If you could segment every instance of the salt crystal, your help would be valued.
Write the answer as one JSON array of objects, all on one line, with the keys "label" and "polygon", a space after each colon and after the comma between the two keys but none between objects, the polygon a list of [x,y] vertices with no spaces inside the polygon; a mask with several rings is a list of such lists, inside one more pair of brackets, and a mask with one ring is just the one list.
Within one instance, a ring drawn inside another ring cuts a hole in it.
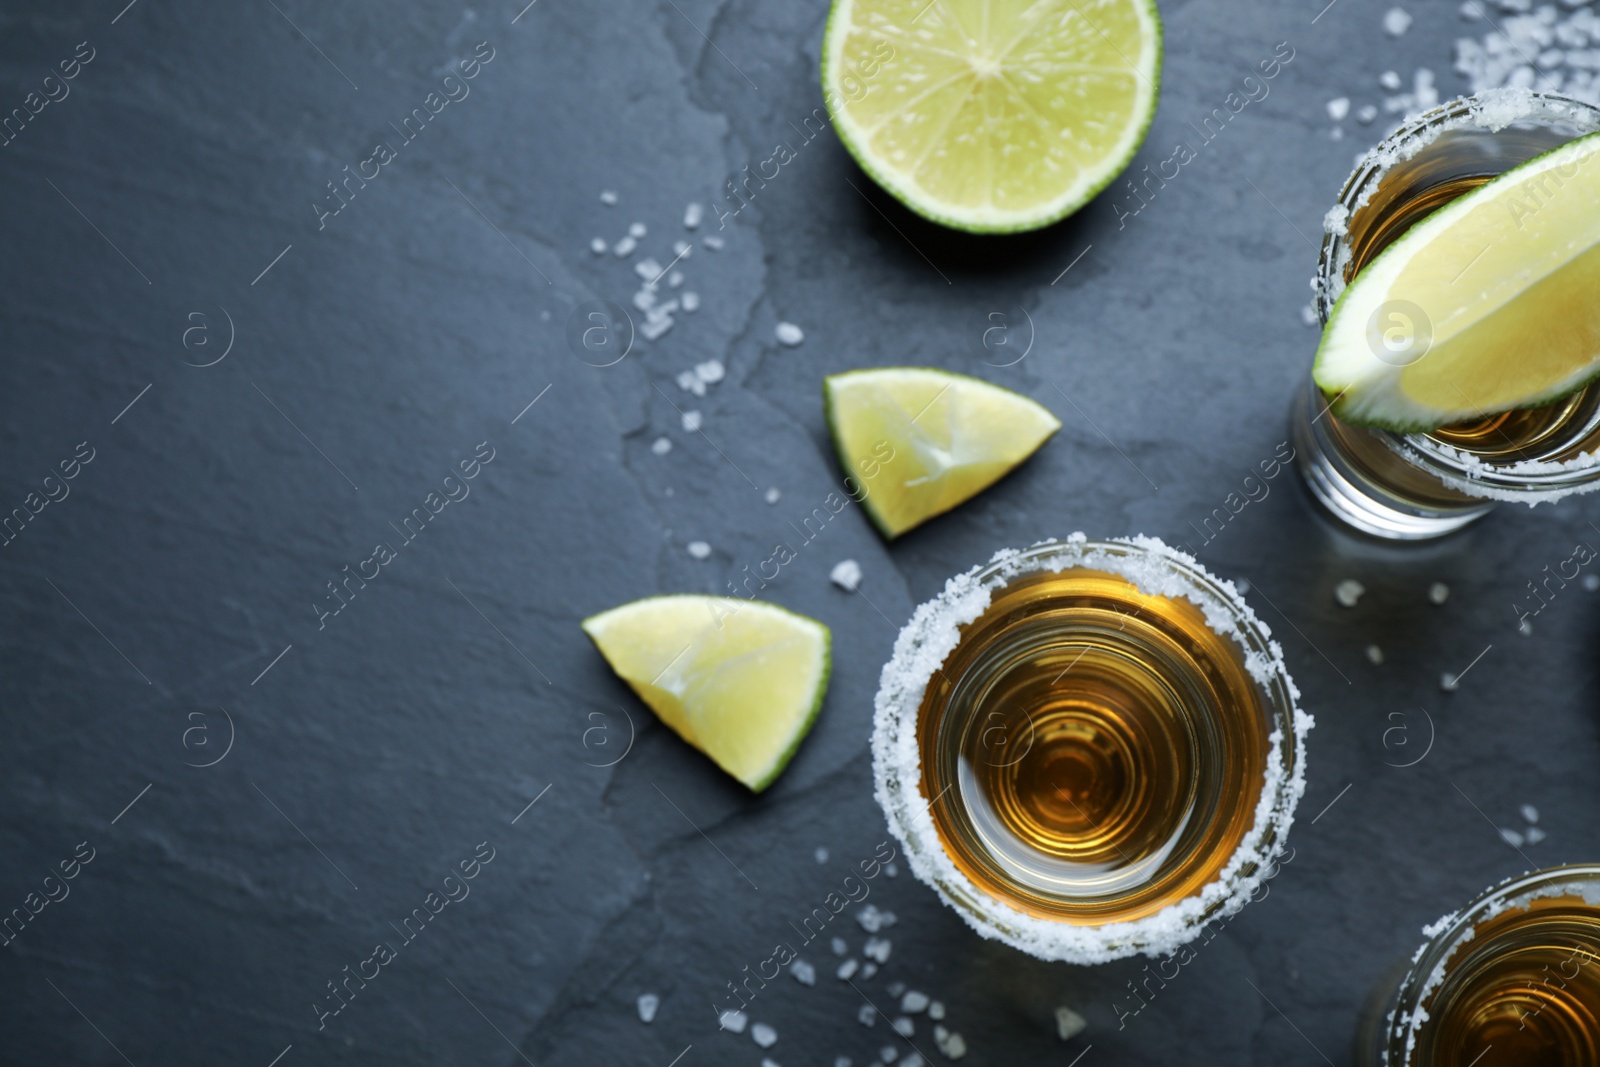
[{"label": "salt crystal", "polygon": [[706,541],[696,541],[688,542],[687,548],[688,554],[692,557],[699,560],[703,560],[709,557],[712,551],[711,547]]},{"label": "salt crystal", "polygon": [[933,1030],[933,1035],[936,1043],[942,1047],[943,1043],[950,1036],[950,1032],[943,1025],[936,1025]]},{"label": "salt crystal", "polygon": [[800,327],[792,323],[784,321],[777,324],[774,330],[775,337],[779,343],[789,347],[797,346],[803,342],[804,334]]},{"label": "salt crystal", "polygon": [[679,240],[673,243],[673,250],[676,257],[681,258],[689,256],[692,251],[692,247],[689,243],[682,240]]},{"label": "salt crystal", "polygon": [[891,998],[898,998],[905,992],[907,987],[905,983],[897,980],[887,984],[886,991]]},{"label": "salt crystal", "polygon": [[833,937],[830,942],[830,947],[835,956],[842,956],[846,954],[848,950],[848,945],[844,938],[838,937]]},{"label": "salt crystal", "polygon": [[616,192],[608,189],[602,191],[599,196],[600,201],[607,206],[613,206],[617,204],[619,198]]},{"label": "salt crystal", "polygon": [[1364,125],[1369,124],[1375,120],[1380,110],[1374,105],[1368,105],[1364,105],[1356,111],[1356,115],[1357,121]]},{"label": "salt crystal", "polygon": [[767,504],[774,505],[779,501],[781,494],[777,488],[769,488],[766,492],[764,498]]},{"label": "salt crystal", "polygon": [[1462,19],[1470,21],[1478,20],[1484,17],[1484,12],[1477,0],[1465,0],[1458,9],[1458,13]]},{"label": "salt crystal", "polygon": [[604,254],[608,248],[607,243],[602,237],[596,237],[591,240],[589,247],[592,253],[597,255]]},{"label": "salt crystal", "polygon": [[1446,672],[1441,675],[1440,686],[1443,691],[1448,692],[1453,692],[1459,690],[1459,676]]},{"label": "salt crystal", "polygon": [[901,1000],[900,1007],[902,1012],[908,1014],[917,1014],[927,1009],[930,1003],[930,999],[926,994],[913,990],[905,993]]},{"label": "salt crystal", "polygon": [[685,277],[681,271],[674,270],[668,275],[667,280],[669,287],[674,289],[678,288],[683,284]]},{"label": "salt crystal", "polygon": [[634,268],[636,274],[642,279],[648,282],[658,278],[662,271],[661,265],[652,257],[647,257],[635,263]]},{"label": "salt crystal", "polygon": [[875,1010],[871,1004],[863,1004],[858,1010],[857,1015],[857,1019],[860,1024],[867,1027],[872,1027],[875,1023],[877,1015]]},{"label": "salt crystal", "polygon": [[879,1053],[879,1057],[883,1063],[893,1063],[898,1057],[899,1053],[896,1047],[887,1045],[880,1048]]},{"label": "salt crystal", "polygon": [[863,954],[881,965],[886,964],[892,949],[892,943],[886,938],[870,938],[863,949]]},{"label": "salt crystal", "polygon": [[1338,603],[1347,608],[1351,608],[1355,606],[1365,591],[1365,587],[1358,581],[1351,579],[1347,579],[1338,583],[1335,590],[1335,597]]},{"label": "salt crystal", "polygon": [[1063,1006],[1058,1006],[1054,1013],[1059,1040],[1067,1041],[1081,1033],[1087,1028],[1087,1021],[1079,1014],[1070,1008]]},{"label": "salt crystal", "polygon": [[901,1067],[923,1067],[924,1061],[921,1055],[916,1052],[909,1053],[900,1061]]},{"label": "salt crystal", "polygon": [[651,444],[651,451],[658,456],[663,456],[670,452],[673,446],[672,441],[663,436],[658,438]]},{"label": "salt crystal", "polygon": [[625,257],[632,254],[637,247],[637,242],[633,237],[626,236],[616,242],[613,248],[614,254],[619,257]]},{"label": "salt crystal", "polygon": [[1536,844],[1547,838],[1546,832],[1538,827],[1530,827],[1526,833],[1526,840],[1529,845]]},{"label": "salt crystal", "polygon": [[645,237],[648,231],[644,223],[636,221],[630,225],[628,232],[629,236],[638,239]]},{"label": "salt crystal", "polygon": [[702,414],[696,410],[682,412],[681,419],[681,424],[684,431],[691,433],[699,431],[701,427],[703,420]]},{"label": "salt crystal", "polygon": [[733,1010],[726,1010],[719,1017],[720,1027],[733,1033],[743,1033],[748,1023],[748,1016],[741,1011]]},{"label": "salt crystal", "polygon": [[1347,116],[1350,110],[1350,101],[1348,97],[1340,97],[1327,101],[1326,108],[1329,117],[1334,121],[1341,121]]},{"label": "salt crystal", "polygon": [[1309,326],[1314,326],[1318,325],[1318,317],[1317,313],[1312,305],[1308,304],[1300,307],[1300,316],[1304,325]]},{"label": "salt crystal", "polygon": [[721,361],[712,359],[695,365],[694,372],[698,379],[708,384],[714,384],[722,380],[725,375],[725,368]]},{"label": "salt crystal", "polygon": [[1240,578],[1235,581],[1235,588],[1240,595],[1245,595],[1249,593],[1251,585],[1248,579]]},{"label": "salt crystal", "polygon": [[836,970],[836,977],[842,981],[847,981],[854,976],[859,968],[859,962],[852,958],[844,961]]},{"label": "salt crystal", "polygon": [[888,878],[896,878],[899,872],[897,864],[891,862],[891,863],[885,865],[884,872]]},{"label": "salt crystal", "polygon": [[1538,809],[1534,806],[1530,804],[1523,804],[1520,809],[1520,813],[1525,821],[1530,824],[1534,824],[1538,822],[1540,817]]},{"label": "salt crystal", "polygon": [[752,1039],[762,1048],[769,1048],[776,1043],[778,1036],[774,1028],[764,1023],[756,1023],[751,1028]]},{"label": "salt crystal", "polygon": [[1448,599],[1450,592],[1449,586],[1441,582],[1435,582],[1430,585],[1428,592],[1429,600],[1436,605],[1442,605]]},{"label": "salt crystal", "polygon": [[1525,843],[1525,839],[1523,835],[1517,831],[1509,828],[1500,828],[1499,833],[1503,840],[1509,845],[1514,848],[1519,848]]},{"label": "salt crystal", "polygon": [[950,1034],[940,1049],[948,1059],[958,1060],[964,1057],[967,1051],[967,1047],[962,1035],[958,1032]]},{"label": "salt crystal", "polygon": [[1588,574],[1583,577],[1581,585],[1586,591],[1593,592],[1600,589],[1600,575],[1594,574]]},{"label": "salt crystal", "polygon": [[1519,622],[1518,631],[1522,636],[1531,636],[1533,630],[1530,620],[1523,619]]},{"label": "salt crystal", "polygon": [[1398,37],[1404,35],[1413,22],[1412,16],[1400,7],[1393,7],[1384,15],[1383,24],[1385,31],[1391,36]]},{"label": "salt crystal", "polygon": [[675,322],[669,315],[658,319],[654,318],[649,319],[639,327],[639,333],[646,339],[652,341],[657,340],[669,330]]},{"label": "salt crystal", "polygon": [[702,239],[703,246],[714,251],[720,250],[724,247],[725,243],[723,239],[717,236],[711,235]]},{"label": "salt crystal", "polygon": [[1366,657],[1373,665],[1381,665],[1384,661],[1384,655],[1380,647],[1375,644],[1369,644],[1365,650]]},{"label": "salt crystal", "polygon": [[902,1036],[909,1038],[915,1035],[915,1027],[913,1021],[906,1017],[902,1016],[895,1019],[892,1024],[893,1029]]},{"label": "salt crystal", "polygon": [[1330,139],[1336,142],[1343,140],[1344,132],[1342,127],[1334,126],[1329,132]]},{"label": "salt crystal", "polygon": [[703,385],[693,371],[685,370],[676,375],[675,380],[680,389],[686,391],[691,391],[697,383]]},{"label": "salt crystal", "polygon": [[691,202],[686,207],[683,219],[683,226],[687,229],[693,230],[699,226],[703,217],[703,206],[697,202]]},{"label": "salt crystal", "polygon": [[896,917],[893,912],[880,910],[876,905],[868,904],[858,910],[855,917],[859,925],[870,934],[876,934],[881,930],[893,925],[896,921]]},{"label": "salt crystal", "polygon": [[854,592],[859,586],[862,580],[862,572],[858,563],[852,559],[846,559],[835,565],[830,572],[830,580],[835,584],[848,592]]},{"label": "salt crystal", "polygon": [[853,1062],[849,1057],[841,1056],[835,1057],[834,1067],[853,1067]]},{"label": "salt crystal", "polygon": [[656,1015],[660,1002],[660,998],[657,994],[646,993],[637,997],[637,1010],[640,1020],[647,1024],[652,1022]]},{"label": "salt crystal", "polygon": [[878,965],[870,961],[862,965],[860,972],[862,980],[868,980],[875,976],[878,970]]},{"label": "salt crystal", "polygon": [[1379,80],[1380,84],[1383,88],[1391,91],[1397,90],[1402,86],[1402,81],[1398,73],[1392,70],[1388,70],[1381,74]]},{"label": "salt crystal", "polygon": [[941,1001],[935,1000],[928,1005],[928,1014],[930,1019],[937,1020],[942,1020],[945,1016],[945,1006]]},{"label": "salt crystal", "polygon": [[655,307],[656,303],[654,292],[648,287],[643,287],[635,292],[632,298],[632,302],[637,309],[648,312]]},{"label": "salt crystal", "polygon": [[768,1057],[763,1057],[760,1067],[782,1067],[776,1061]]},{"label": "salt crystal", "polygon": [[700,300],[697,293],[692,291],[687,291],[682,294],[681,301],[682,309],[686,312],[691,313],[697,311],[700,304]]},{"label": "salt crystal", "polygon": [[801,959],[796,959],[790,964],[789,973],[798,981],[805,986],[814,986],[816,978],[815,969],[813,965]]}]

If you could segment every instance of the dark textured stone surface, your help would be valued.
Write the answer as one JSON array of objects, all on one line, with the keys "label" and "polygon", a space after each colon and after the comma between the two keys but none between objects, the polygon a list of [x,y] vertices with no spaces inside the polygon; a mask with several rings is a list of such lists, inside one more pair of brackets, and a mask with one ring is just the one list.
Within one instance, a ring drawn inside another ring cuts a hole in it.
[{"label": "dark textured stone surface", "polygon": [[[871,189],[829,133],[810,141],[726,231],[681,264],[704,307],[615,367],[597,370],[568,351],[567,317],[584,300],[629,301],[631,265],[586,248],[646,222],[642,251],[666,262],[687,200],[709,202],[731,173],[790,141],[813,108],[822,3],[689,0],[625,7],[546,0],[466,10],[442,3],[310,4],[18,0],[0,14],[5,111],[86,38],[96,57],[1,153],[4,508],[16,507],[83,440],[95,458],[0,554],[4,652],[0,909],[19,907],[82,841],[95,857],[0,958],[1,1059],[9,1063],[270,1063],[443,1063],[660,1064],[758,1064],[751,1038],[717,1033],[711,1003],[883,840],[866,745],[876,674],[911,607],[996,548],[1077,530],[1192,541],[1208,567],[1250,581],[1317,719],[1295,860],[1124,1029],[1135,962],[1089,970],[1037,963],[977,938],[906,873],[874,881],[871,901],[898,914],[889,966],[860,988],[887,1008],[892,980],[941,998],[978,1063],[1122,1064],[1345,1063],[1361,1000],[1432,918],[1527,864],[1495,834],[1532,801],[1550,838],[1524,850],[1535,865],[1595,858],[1595,600],[1572,585],[1519,636],[1510,604],[1531,577],[1594,537],[1591,502],[1504,512],[1433,548],[1380,549],[1332,530],[1287,473],[1205,546],[1192,529],[1276,446],[1315,341],[1300,319],[1319,218],[1372,127],[1330,140],[1324,100],[1374,101],[1381,70],[1434,66],[1446,93],[1454,13],[1430,7],[1404,39],[1382,37],[1380,0],[1343,0],[1312,26],[1318,5],[1169,2],[1163,104],[1138,165],[1159,161],[1282,40],[1297,50],[1279,78],[1124,228],[1108,197],[1041,235],[983,241],[936,231]],[[1030,393],[1066,424],[1025,470],[889,548],[852,509],[805,546],[764,595],[832,626],[838,654],[818,727],[776,787],[754,799],[652,721],[586,644],[578,618],[650,592],[724,590],[838,483],[818,400],[824,372],[903,361],[948,366]],[[861,1003],[820,941],[801,953],[823,969],[815,989],[781,977],[751,1007],[781,1035],[769,1055],[784,1066],[870,1060],[890,1033],[854,1021]],[[312,205],[346,164],[355,167],[479,40],[495,58],[324,230]],[[494,461],[324,629],[313,606],[484,440]],[[357,965],[484,840],[496,851],[470,888],[319,1031],[327,983]],[[982,341],[999,312],[1021,343],[1023,309],[1036,331],[1029,357],[1006,369]],[[674,374],[715,355],[729,373],[702,401],[677,390]],[[1062,1047],[1050,1016],[1064,1002],[1089,1018],[1088,1033]],[[846,556],[863,564],[861,597],[830,587],[826,572]],[[1348,576],[1370,591],[1348,611],[1331,594]],[[797,350],[771,341],[779,319],[807,330]],[[705,412],[705,435],[682,433],[677,407]],[[651,1026],[634,1014],[642,992],[664,998]],[[1437,685],[1483,653],[1456,694]],[[1454,590],[1442,608],[1425,598],[1435,579]],[[914,1041],[937,1061],[925,1018]]]}]

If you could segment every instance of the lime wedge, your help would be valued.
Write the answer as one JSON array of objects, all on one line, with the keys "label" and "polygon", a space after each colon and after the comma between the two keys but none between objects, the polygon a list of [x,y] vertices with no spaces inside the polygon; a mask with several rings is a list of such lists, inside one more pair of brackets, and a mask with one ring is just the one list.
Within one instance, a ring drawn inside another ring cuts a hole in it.
[{"label": "lime wedge", "polygon": [[1045,227],[1080,208],[1122,171],[1144,139],[1156,108],[1161,62],[1161,23],[1153,0],[834,0],[824,37],[821,70],[824,100],[842,142],[869,176],[912,210],[940,224],[972,232],[1012,232]]},{"label": "lime wedge", "polygon": [[830,673],[830,632],[823,624],[766,603],[711,596],[671,595],[638,600],[584,619],[582,626],[612,668],[671,729],[756,793],[766,789],[785,768],[819,712]]},{"label": "lime wedge", "polygon": [[1324,333],[1314,370],[1315,383],[1331,398],[1334,415],[1347,422],[1415,432],[1550,402],[1573,392],[1600,374],[1600,181],[1600,133],[1568,143],[1482,185],[1423,219],[1362,271],[1339,298]]},{"label": "lime wedge", "polygon": [[856,488],[852,490],[883,535],[891,539],[973,497],[1023,462],[1062,426],[1045,407],[1015,392],[972,378],[935,369],[902,367],[853,371],[826,377],[824,381],[825,410],[838,456]]}]

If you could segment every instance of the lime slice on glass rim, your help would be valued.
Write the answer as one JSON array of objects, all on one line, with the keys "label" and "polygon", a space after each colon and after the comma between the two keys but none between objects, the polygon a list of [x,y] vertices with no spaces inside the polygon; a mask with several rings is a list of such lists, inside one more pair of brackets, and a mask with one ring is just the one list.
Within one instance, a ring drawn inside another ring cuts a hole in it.
[{"label": "lime slice on glass rim", "polygon": [[824,99],[843,144],[876,182],[920,216],[968,232],[1016,232],[1047,226],[1082,207],[1126,167],[1148,131],[1157,103],[1163,29],[1153,0],[834,0],[823,40],[821,71]]},{"label": "lime slice on glass rim", "polygon": [[1415,225],[1360,272],[1337,301],[1324,332],[1312,375],[1340,420],[1402,432],[1422,432],[1515,409],[1541,406],[1573,393],[1600,374],[1600,134],[1591,134],[1548,152],[1459,197]]},{"label": "lime slice on glass rim", "polygon": [[880,532],[889,540],[973,497],[1022,463],[1062,426],[1050,411],[1029,398],[978,379],[931,368],[897,367],[851,371],[824,378],[824,409],[838,456],[858,487],[853,491]]},{"label": "lime slice on glass rim", "polygon": [[580,624],[612,668],[668,726],[754,792],[765,790],[785,768],[820,711],[831,669],[831,631],[819,622],[763,602],[701,595],[669,595],[641,599],[589,617]]}]

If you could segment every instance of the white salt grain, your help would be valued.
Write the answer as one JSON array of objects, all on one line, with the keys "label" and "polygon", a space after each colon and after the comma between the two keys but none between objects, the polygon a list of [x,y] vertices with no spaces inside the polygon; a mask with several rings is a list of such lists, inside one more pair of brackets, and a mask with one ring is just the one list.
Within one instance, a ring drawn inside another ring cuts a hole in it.
[{"label": "white salt grain", "polygon": [[655,455],[660,456],[665,455],[671,451],[673,445],[671,440],[663,436],[658,438],[652,443],[651,450]]},{"label": "white salt grain", "polygon": [[893,1029],[902,1036],[909,1038],[915,1035],[915,1027],[913,1021],[905,1016],[895,1018],[892,1024]]},{"label": "white salt grain", "polygon": [[858,910],[855,917],[859,925],[869,934],[876,934],[881,930],[892,926],[897,920],[893,912],[881,910],[875,905],[867,904]]},{"label": "white salt grain", "polygon": [[681,301],[681,305],[683,310],[690,313],[695,312],[701,303],[697,293],[692,291],[687,291],[682,294]]},{"label": "white salt grain", "polygon": [[696,541],[688,542],[687,548],[688,554],[692,557],[698,560],[703,560],[709,557],[712,551],[711,547],[706,541]]},{"label": "white salt grain", "polygon": [[900,981],[894,981],[887,984],[886,991],[891,998],[898,998],[905,992],[907,988],[905,983]]},{"label": "white salt grain", "polygon": [[1300,313],[1303,324],[1307,326],[1314,326],[1318,325],[1318,316],[1313,306],[1309,304],[1301,306]]},{"label": "white salt grain", "polygon": [[937,1020],[942,1020],[945,1016],[945,1006],[941,1001],[935,1000],[928,1005],[928,1014],[930,1019]]},{"label": "white salt grain", "polygon": [[602,237],[596,237],[591,240],[589,247],[592,253],[597,255],[604,254],[607,250],[607,243]]},{"label": "white salt grain", "polygon": [[901,999],[900,1007],[902,1012],[906,1014],[915,1014],[925,1011],[930,1003],[930,999],[926,994],[913,990],[905,993]]},{"label": "white salt grain", "polygon": [[870,938],[863,949],[863,954],[880,965],[886,964],[892,949],[892,943],[886,938]]},{"label": "white salt grain", "polygon": [[678,288],[684,283],[685,277],[681,271],[674,270],[670,272],[667,278],[667,282],[669,287],[674,289]]},{"label": "white salt grain", "polygon": [[847,981],[854,976],[859,968],[859,962],[852,958],[844,961],[838,968],[836,972],[836,977],[842,981]]},{"label": "white salt grain", "polygon": [[1354,608],[1366,589],[1360,582],[1353,579],[1346,579],[1338,583],[1335,589],[1335,597],[1338,603],[1347,608]]},{"label": "white salt grain", "polygon": [[1583,577],[1581,585],[1586,591],[1593,592],[1600,589],[1600,575],[1594,574],[1588,574]]},{"label": "white salt grain", "polygon": [[776,1061],[768,1057],[763,1057],[760,1067],[782,1067]]},{"label": "white salt grain", "polygon": [[699,380],[707,384],[714,384],[722,380],[725,376],[725,366],[720,360],[712,359],[695,365],[694,372]]},{"label": "white salt grain", "polygon": [[797,959],[789,966],[789,973],[800,983],[807,986],[814,986],[816,978],[815,969],[813,965],[801,959]]},{"label": "white salt grain", "polygon": [[879,1057],[883,1063],[893,1063],[898,1057],[899,1053],[897,1047],[887,1045],[880,1048],[879,1053]]},{"label": "white salt grain", "polygon": [[619,198],[616,192],[608,189],[603,191],[599,194],[599,198],[602,203],[607,206],[613,206],[617,204]]},{"label": "white salt grain", "polygon": [[1533,825],[1539,821],[1540,814],[1537,808],[1530,804],[1523,804],[1519,810],[1525,822]]},{"label": "white salt grain", "polygon": [[637,247],[637,241],[630,236],[626,236],[617,241],[613,248],[614,254],[619,257],[625,257],[632,254]]},{"label": "white salt grain", "polygon": [[1379,112],[1377,106],[1368,104],[1363,106],[1356,111],[1356,117],[1357,121],[1364,125],[1369,124],[1375,120]]},{"label": "white salt grain", "polygon": [[639,332],[646,340],[655,341],[670,330],[675,321],[669,316],[665,316],[658,318],[650,318],[639,328]]},{"label": "white salt grain", "polygon": [[781,497],[780,491],[774,487],[767,490],[764,496],[766,503],[770,505],[775,505]]},{"label": "white salt grain", "polygon": [[884,872],[888,878],[896,878],[899,872],[899,868],[896,864],[892,862],[884,866]]},{"label": "white salt grain", "polygon": [[1413,22],[1412,16],[1401,7],[1393,7],[1384,15],[1383,24],[1385,31],[1391,36],[1398,37],[1404,35]]},{"label": "white salt grain", "polygon": [[1067,1041],[1081,1033],[1087,1028],[1087,1021],[1079,1014],[1070,1008],[1063,1006],[1058,1006],[1054,1013],[1058,1036],[1060,1040]]},{"label": "white salt grain", "polygon": [[844,938],[838,937],[833,937],[830,942],[830,947],[834,955],[839,956],[844,956],[848,950],[848,945]]},{"label": "white salt grain", "polygon": [[834,1067],[853,1067],[853,1061],[848,1057],[840,1056],[835,1058]]},{"label": "white salt grain", "polygon": [[682,240],[679,240],[673,243],[673,250],[676,257],[681,259],[690,255],[692,251],[692,247],[689,243]]},{"label": "white salt grain", "polygon": [[1430,585],[1428,592],[1429,600],[1436,605],[1441,605],[1445,603],[1449,596],[1450,592],[1449,586],[1441,582],[1435,582]]},{"label": "white salt grain", "polygon": [[967,1046],[962,1035],[958,1032],[951,1034],[941,1046],[941,1050],[948,1059],[958,1060],[964,1057],[967,1051]]},{"label": "white salt grain", "polygon": [[776,324],[774,331],[774,336],[779,343],[789,347],[796,347],[804,341],[804,334],[800,327],[787,321]]},{"label": "white salt grain", "polygon": [[776,1043],[778,1036],[774,1028],[764,1023],[756,1023],[751,1028],[752,1039],[762,1048],[769,1048]]},{"label": "white salt grain", "polygon": [[1441,675],[1440,686],[1443,691],[1448,692],[1453,692],[1459,690],[1459,679],[1456,675],[1446,672]]},{"label": "white salt grain", "polygon": [[691,410],[682,413],[681,418],[681,424],[684,431],[691,433],[699,431],[703,421],[703,416],[698,410]]},{"label": "white salt grain", "polygon": [[703,209],[701,204],[697,202],[691,202],[686,207],[683,219],[683,226],[687,229],[693,230],[699,226],[703,217]]},{"label": "white salt grain", "polygon": [[1538,827],[1530,827],[1526,833],[1526,840],[1529,845],[1536,844],[1547,838],[1546,832]]},{"label": "white salt grain", "polygon": [[741,1011],[733,1010],[723,1011],[719,1019],[721,1028],[737,1034],[743,1032],[748,1024],[748,1016]]},{"label": "white salt grain", "polygon": [[871,1004],[863,1004],[858,1010],[857,1015],[857,1019],[860,1024],[867,1027],[872,1027],[875,1023],[877,1015],[875,1010]]},{"label": "white salt grain", "polygon": [[660,1002],[660,998],[657,994],[647,993],[639,996],[636,1003],[638,1015],[642,1022],[648,1024],[652,1022],[656,1015]]},{"label": "white salt grain", "polygon": [[641,222],[636,221],[629,226],[628,235],[636,239],[641,239],[647,235],[647,227]]},{"label": "white salt grain", "polygon": [[702,239],[703,246],[713,251],[721,250],[725,244],[723,239],[714,235],[710,235]]},{"label": "white salt grain", "polygon": [[1350,112],[1351,103],[1348,97],[1340,97],[1328,101],[1326,105],[1327,114],[1335,122],[1343,120]]},{"label": "white salt grain", "polygon": [[1509,845],[1514,848],[1519,848],[1525,843],[1525,839],[1523,835],[1517,831],[1509,828],[1500,828],[1499,833],[1503,840]]},{"label": "white salt grain", "polygon": [[862,965],[860,972],[862,980],[868,980],[875,976],[878,970],[878,965],[870,961]]},{"label": "white salt grain", "polygon": [[1380,84],[1384,89],[1392,91],[1398,90],[1402,86],[1402,81],[1398,73],[1392,70],[1388,70],[1381,74],[1379,80]]},{"label": "white salt grain", "polygon": [[635,263],[634,268],[636,274],[642,279],[648,282],[658,278],[662,271],[662,266],[652,257],[647,257]]},{"label": "white salt grain", "polygon": [[830,572],[830,580],[836,585],[848,592],[854,592],[859,586],[862,580],[862,572],[858,563],[852,559],[846,559],[835,565]]},{"label": "white salt grain", "polygon": [[1381,665],[1384,661],[1384,655],[1380,647],[1375,644],[1367,645],[1365,651],[1366,657],[1373,665]]}]

